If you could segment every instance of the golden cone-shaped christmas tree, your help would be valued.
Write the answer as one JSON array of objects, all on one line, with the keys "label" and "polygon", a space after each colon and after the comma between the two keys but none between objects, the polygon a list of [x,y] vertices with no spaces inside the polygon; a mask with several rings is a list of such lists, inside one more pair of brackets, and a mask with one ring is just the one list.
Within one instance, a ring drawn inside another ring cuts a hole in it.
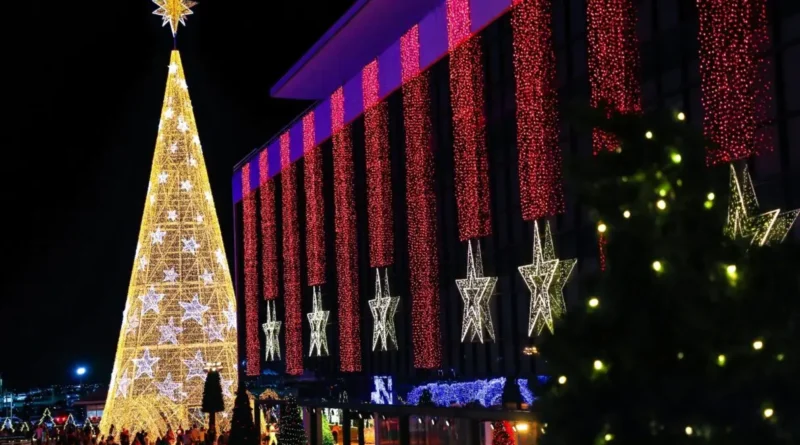
[{"label": "golden cone-shaped christmas tree", "polygon": [[[108,434],[113,424],[115,430],[148,431],[151,436],[165,434],[168,428],[185,428],[204,418],[200,411],[207,363],[222,363],[221,380],[226,406],[233,406],[233,388],[237,388],[237,357],[236,302],[196,125],[179,53],[175,50],[171,54],[166,91],[161,116],[149,186],[108,395],[100,427],[103,434]],[[224,418],[220,428],[227,428]]]}]

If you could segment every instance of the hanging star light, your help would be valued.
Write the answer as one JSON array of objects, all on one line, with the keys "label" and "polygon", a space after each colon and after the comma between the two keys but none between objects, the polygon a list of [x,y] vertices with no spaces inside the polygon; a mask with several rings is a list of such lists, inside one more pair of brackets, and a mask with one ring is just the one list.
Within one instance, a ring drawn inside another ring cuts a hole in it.
[{"label": "hanging star light", "polygon": [[197,4],[197,2],[190,0],[152,0],[159,8],[152,13],[162,17],[162,26],[170,25],[173,36],[177,34],[179,24],[186,26],[185,20],[186,16],[194,14],[191,8]]},{"label": "hanging star light", "polygon": [[262,326],[266,339],[265,347],[266,351],[266,360],[269,361],[279,360],[281,358],[279,338],[279,334],[282,322],[278,321],[276,316],[275,301],[267,301],[266,322]]},{"label": "hanging star light", "polygon": [[476,247],[473,253],[472,241],[468,241],[468,254],[467,277],[463,279],[457,279],[456,283],[464,304],[461,339],[462,343],[470,335],[469,341],[473,341],[477,338],[480,343],[484,343],[484,333],[488,333],[491,340],[496,340],[489,305],[489,301],[493,293],[498,277],[484,277],[483,272],[483,265],[479,241],[475,241]]},{"label": "hanging star light", "polygon": [[207,342],[211,343],[215,341],[225,341],[224,330],[226,326],[225,324],[218,323],[215,317],[211,316],[207,325],[202,328],[207,336]]},{"label": "hanging star light", "polygon": [[153,366],[161,359],[158,357],[152,357],[149,349],[145,349],[142,358],[133,358],[131,359],[134,364],[135,370],[134,380],[142,376],[142,375],[146,375],[151,378],[153,378]]},{"label": "hanging star light", "polygon": [[753,245],[762,246],[774,243],[781,243],[786,237],[800,213],[800,209],[785,212],[781,213],[780,209],[771,210],[765,213],[754,216],[759,210],[759,205],[751,179],[746,164],[743,170],[741,182],[733,165],[730,165],[730,197],[727,221],[723,230],[725,235],[733,239],[750,238]]},{"label": "hanging star light", "polygon": [[184,365],[188,366],[188,371],[186,377],[187,381],[193,378],[199,378],[205,381],[207,375],[204,369],[206,365],[206,363],[200,350],[197,350],[195,355],[192,359],[188,360],[183,360]]},{"label": "hanging star light", "polygon": [[184,309],[184,314],[182,317],[181,321],[194,320],[201,325],[203,325],[203,314],[211,308],[205,305],[201,304],[199,300],[199,296],[195,294],[190,302],[179,302],[180,306]]},{"label": "hanging star light", "polygon": [[380,277],[380,270],[376,268],[375,294],[375,298],[368,301],[369,305],[374,321],[372,349],[374,352],[380,342],[382,352],[391,349],[397,349],[397,340],[395,331],[394,318],[400,299],[399,297],[391,297],[388,278],[388,271],[385,271],[383,286]]},{"label": "hanging star light", "polygon": [[313,286],[313,305],[312,312],[307,314],[310,325],[311,332],[310,341],[310,349],[309,356],[314,357],[316,349],[316,356],[326,356],[329,354],[328,349],[326,329],[327,323],[329,316],[329,311],[322,310],[321,286]]},{"label": "hanging star light", "polygon": [[179,326],[175,326],[173,317],[170,317],[168,322],[166,325],[158,326],[160,334],[159,344],[170,343],[176,345],[180,343],[177,336],[185,330]]},{"label": "hanging star light", "polygon": [[538,336],[546,326],[552,334],[554,330],[553,320],[559,318],[566,312],[563,294],[563,288],[568,280],[577,261],[576,259],[561,260],[556,257],[552,236],[549,223],[545,224],[544,245],[540,236],[538,225],[535,221],[534,230],[533,263],[518,268],[521,275],[531,293],[528,334],[530,337],[535,330]]},{"label": "hanging star light", "polygon": [[168,373],[164,381],[162,382],[155,382],[154,384],[158,390],[161,395],[168,398],[173,401],[177,401],[176,395],[176,391],[182,389],[182,383],[175,382],[173,381],[171,373]]}]

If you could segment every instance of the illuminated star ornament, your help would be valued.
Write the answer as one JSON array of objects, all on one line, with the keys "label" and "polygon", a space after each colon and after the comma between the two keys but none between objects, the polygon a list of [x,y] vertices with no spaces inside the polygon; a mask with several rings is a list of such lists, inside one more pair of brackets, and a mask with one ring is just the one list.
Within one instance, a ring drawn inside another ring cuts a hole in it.
[{"label": "illuminated star ornament", "polygon": [[147,375],[148,377],[153,378],[153,366],[161,359],[158,357],[152,357],[149,349],[145,349],[142,358],[135,358],[131,359],[135,367],[135,371],[134,380],[138,378],[143,375]]},{"label": "illuminated star ornament", "polygon": [[322,303],[321,288],[318,286],[313,286],[313,307],[312,312],[307,314],[310,325],[311,332],[310,339],[310,347],[309,356],[314,357],[316,349],[316,356],[329,355],[327,340],[326,327],[329,316],[329,311],[322,310]]},{"label": "illuminated star ornament", "polygon": [[151,311],[159,314],[160,312],[158,304],[164,299],[164,293],[160,294],[156,293],[154,286],[151,286],[147,293],[144,295],[139,296],[139,299],[142,303],[142,315],[144,315]]},{"label": "illuminated star ornament", "polygon": [[127,396],[128,390],[133,380],[129,377],[128,369],[126,368],[117,384],[116,395],[120,396],[124,398]]},{"label": "illuminated star ornament", "polygon": [[265,347],[266,353],[266,360],[269,361],[279,360],[281,357],[280,353],[279,334],[282,322],[278,321],[276,315],[275,302],[267,301],[266,322],[262,326],[266,339]]},{"label": "illuminated star ornament", "polygon": [[196,293],[191,301],[192,302],[179,302],[180,306],[184,309],[184,314],[182,317],[181,321],[194,320],[201,325],[203,325],[203,314],[211,308],[205,305],[201,304],[199,300],[199,297]]},{"label": "illuminated star ornament", "polygon": [[173,381],[171,373],[168,373],[164,381],[162,382],[156,382],[155,385],[161,395],[170,399],[177,402],[176,394],[176,390],[182,389],[182,383],[178,383]]},{"label": "illuminated star ornament", "polygon": [[380,271],[376,269],[375,298],[368,301],[369,305],[374,321],[372,349],[374,352],[379,343],[383,352],[389,349],[397,349],[397,341],[395,331],[394,318],[400,299],[399,297],[391,297],[388,279],[388,271],[385,272],[383,286],[380,277]]},{"label": "illuminated star ornament", "polygon": [[176,345],[180,343],[179,342],[177,336],[185,330],[179,326],[175,326],[173,317],[170,317],[167,325],[158,326],[160,334],[159,344],[171,343]]},{"label": "illuminated star ornament", "polygon": [[208,343],[211,343],[215,341],[225,341],[224,330],[226,326],[225,324],[221,324],[217,322],[215,317],[211,316],[207,325],[202,328],[206,334],[208,339]]},{"label": "illuminated star ornament", "polygon": [[173,36],[177,34],[179,24],[186,26],[185,20],[187,16],[193,14],[191,8],[197,4],[195,1],[187,0],[152,0],[159,8],[152,13],[162,17],[162,26],[170,25]]},{"label": "illuminated star ornament", "polygon": [[195,355],[193,359],[188,360],[184,359],[183,361],[184,365],[188,367],[188,371],[186,377],[187,381],[193,378],[199,378],[205,381],[207,375],[204,369],[206,363],[200,350],[197,350]]},{"label": "illuminated star ornament", "polygon": [[800,213],[800,209],[785,212],[781,213],[780,209],[771,210],[757,216],[759,205],[746,164],[743,170],[741,182],[733,165],[730,165],[730,197],[727,221],[724,230],[724,234],[733,239],[749,238],[752,245],[762,246],[782,242],[786,237]]},{"label": "illuminated star ornament", "polygon": [[493,293],[498,277],[484,277],[483,272],[483,265],[479,242],[476,240],[476,248],[473,253],[472,241],[468,241],[468,254],[467,277],[463,279],[457,279],[456,284],[464,304],[461,337],[463,343],[469,335],[469,341],[475,341],[484,342],[484,334],[487,333],[491,340],[496,340],[489,305],[489,301]]},{"label": "illuminated star ornament", "polygon": [[560,318],[566,311],[563,294],[563,288],[568,280],[577,261],[576,259],[560,260],[556,256],[549,223],[545,224],[544,245],[539,234],[538,223],[534,223],[534,235],[533,258],[532,264],[522,266],[518,268],[521,275],[531,293],[528,333],[530,337],[535,330],[538,336],[546,326],[552,334],[554,330],[554,319]]}]

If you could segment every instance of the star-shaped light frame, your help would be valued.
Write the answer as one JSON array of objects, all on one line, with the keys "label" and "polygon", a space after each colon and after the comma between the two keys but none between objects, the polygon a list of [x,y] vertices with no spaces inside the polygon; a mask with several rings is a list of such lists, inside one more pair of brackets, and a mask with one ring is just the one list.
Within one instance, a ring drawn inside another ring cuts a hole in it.
[{"label": "star-shaped light frame", "polygon": [[725,235],[733,239],[749,238],[752,245],[761,246],[783,242],[800,213],[800,208],[782,213],[780,209],[771,210],[759,215],[759,205],[748,169],[746,164],[743,169],[741,182],[735,168],[731,163],[730,168],[730,194],[727,221],[723,230]]},{"label": "star-shaped light frame", "polygon": [[374,322],[373,335],[372,350],[375,351],[379,344],[382,351],[386,351],[390,349],[395,350],[398,348],[394,321],[394,318],[400,299],[399,297],[391,297],[387,269],[384,274],[384,284],[381,283],[380,270],[376,268],[375,294],[375,298],[368,301]]},{"label": "star-shaped light frame", "polygon": [[495,336],[489,304],[497,282],[497,277],[485,277],[483,271],[483,265],[479,241],[475,240],[475,250],[471,239],[468,243],[468,254],[467,275],[466,279],[457,279],[456,284],[464,304],[462,324],[461,342],[469,341],[473,342],[477,339],[480,343],[484,343],[484,333],[488,334],[491,341],[495,341]]},{"label": "star-shaped light frame", "polygon": [[322,310],[322,298],[320,286],[313,286],[312,312],[308,313],[307,317],[309,321],[311,331],[309,356],[314,357],[316,352],[316,356],[327,356],[329,353],[328,348],[326,328],[329,315],[329,311]]},{"label": "star-shaped light frame", "polygon": [[282,324],[283,323],[277,320],[276,311],[276,305],[274,301],[267,301],[266,322],[262,324],[262,328],[265,334],[266,341],[265,346],[265,353],[266,361],[271,361],[280,360],[281,356],[279,339],[279,335]]},{"label": "star-shaped light frame", "polygon": [[152,14],[162,16],[162,26],[170,25],[173,36],[176,36],[178,30],[179,24],[186,26],[185,20],[187,16],[193,14],[192,8],[198,3],[191,0],[152,0],[159,7]]},{"label": "star-shaped light frame", "polygon": [[553,333],[554,331],[554,320],[563,316],[566,310],[563,293],[563,289],[571,274],[577,261],[576,259],[561,260],[556,257],[552,235],[549,223],[546,223],[544,231],[544,244],[541,238],[538,223],[534,222],[533,263],[518,267],[520,274],[531,292],[528,333],[529,337],[535,331],[538,336],[546,326]]}]

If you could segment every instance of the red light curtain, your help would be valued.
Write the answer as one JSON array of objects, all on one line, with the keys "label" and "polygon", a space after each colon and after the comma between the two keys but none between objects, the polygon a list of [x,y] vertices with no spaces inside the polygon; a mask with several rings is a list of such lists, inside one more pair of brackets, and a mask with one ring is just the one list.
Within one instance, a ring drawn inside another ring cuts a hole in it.
[{"label": "red light curtain", "polygon": [[299,375],[303,373],[302,314],[300,278],[300,242],[297,201],[296,166],[290,162],[290,137],[288,132],[280,136],[280,156],[282,168],[281,176],[282,221],[285,315],[286,363],[286,373],[292,375]]},{"label": "red light curtain", "polygon": [[244,270],[245,286],[245,310],[246,358],[247,362],[246,371],[247,375],[255,376],[260,374],[260,356],[258,282],[258,253],[256,197],[255,192],[251,190],[250,171],[250,165],[246,163],[242,169],[243,223]]}]

